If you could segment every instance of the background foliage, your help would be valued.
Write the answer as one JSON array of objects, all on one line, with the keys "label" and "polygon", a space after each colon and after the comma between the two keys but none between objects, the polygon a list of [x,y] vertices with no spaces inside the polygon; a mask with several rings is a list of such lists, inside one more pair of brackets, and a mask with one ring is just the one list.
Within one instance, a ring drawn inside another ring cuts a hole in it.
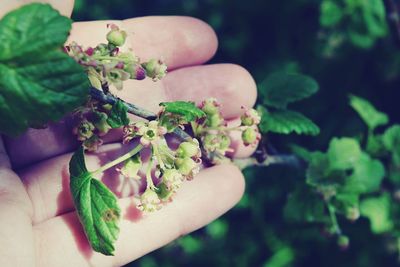
[{"label": "background foliage", "polygon": [[[212,63],[230,62],[242,65],[252,73],[259,85],[259,90],[263,92],[267,75],[273,72],[282,71],[307,74],[318,82],[320,89],[314,96],[291,106],[313,120],[322,129],[318,136],[307,137],[294,135],[284,136],[269,134],[269,138],[279,151],[289,152],[289,144],[296,143],[310,150],[327,151],[331,138],[347,136],[359,139],[369,132],[359,115],[349,106],[348,94],[360,96],[371,101],[377,109],[387,114],[391,124],[400,122],[400,114],[398,106],[400,85],[400,49],[395,46],[386,24],[384,9],[381,0],[299,0],[283,1],[257,0],[243,1],[221,0],[169,0],[135,1],[77,0],[73,16],[73,20],[118,19],[150,15],[185,15],[197,17],[211,24],[218,34],[220,45],[218,52]],[[302,171],[281,166],[254,168],[245,170],[247,188],[244,197],[236,207],[221,218],[206,227],[171,244],[135,262],[131,266],[261,266],[270,267],[293,266],[394,266],[398,264],[399,250],[397,226],[380,223],[387,215],[393,198],[382,192],[371,201],[362,204],[361,211],[364,216],[354,222],[338,217],[342,229],[351,240],[350,246],[345,252],[338,247],[336,237],[330,237],[316,219],[315,212],[324,208],[321,201],[305,201],[316,196],[308,194]],[[389,227],[392,233],[378,235],[373,233],[385,232],[385,227]],[[313,210],[312,217],[306,215],[303,210]],[[398,209],[398,204],[394,202],[392,208]],[[306,217],[299,222],[298,217]],[[301,201],[294,201],[297,196]],[[379,126],[376,131],[381,134]],[[371,218],[371,223],[365,216]]]}]

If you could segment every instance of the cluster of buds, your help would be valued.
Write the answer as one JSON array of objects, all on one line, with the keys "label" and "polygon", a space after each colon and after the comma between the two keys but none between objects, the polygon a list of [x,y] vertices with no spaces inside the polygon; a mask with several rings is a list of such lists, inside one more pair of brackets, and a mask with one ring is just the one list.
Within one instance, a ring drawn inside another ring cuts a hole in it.
[{"label": "cluster of buds", "polygon": [[229,136],[229,131],[241,131],[241,136],[243,144],[247,146],[252,145],[256,145],[261,138],[261,136],[258,130],[257,126],[260,122],[260,117],[257,111],[253,109],[244,109],[244,113],[241,117],[241,122],[240,126],[234,127],[228,127],[226,122],[223,117],[220,110],[220,105],[215,98],[208,98],[199,105],[206,115],[205,119],[199,120],[192,125],[196,137],[198,137],[202,142],[203,150],[208,160],[213,164],[218,164],[228,160],[227,153],[232,152],[231,145],[231,140]]},{"label": "cluster of buds", "polygon": [[107,25],[110,29],[106,37],[108,43],[101,43],[95,47],[84,48],[74,42],[64,47],[65,52],[81,65],[85,68],[92,86],[98,89],[108,90],[109,85],[113,85],[116,89],[121,90],[123,87],[123,82],[129,79],[141,80],[149,77],[155,81],[159,80],[166,75],[167,67],[161,60],[152,59],[147,62],[141,63],[139,58],[130,50],[126,52],[121,51],[121,47],[126,43],[127,33],[114,24]]},{"label": "cluster of buds", "polygon": [[81,141],[83,146],[85,150],[93,152],[97,150],[99,146],[103,144],[103,141],[101,137],[108,133],[111,128],[107,121],[108,117],[108,113],[111,107],[112,106],[107,105],[99,106],[93,105],[88,106],[78,111],[78,116],[79,121],[73,129],[73,134],[77,136],[77,140]]},{"label": "cluster of buds", "polygon": [[[150,163],[156,162],[155,167],[156,184],[151,176],[151,171],[147,172],[146,177],[147,187],[145,192],[141,195],[140,200],[139,208],[144,211],[153,211],[159,209],[162,203],[170,201],[172,197],[180,187],[184,180],[191,180],[200,171],[201,155],[201,151],[198,140],[194,139],[180,143],[176,151],[169,147],[165,138],[167,131],[166,127],[162,126],[158,120],[154,120],[147,122],[136,122],[124,127],[123,143],[127,143],[135,138],[139,139],[142,146],[151,149],[152,155]],[[129,159],[125,164],[124,167],[118,170],[124,175],[131,177],[138,177],[137,174],[141,166],[141,161]]]}]

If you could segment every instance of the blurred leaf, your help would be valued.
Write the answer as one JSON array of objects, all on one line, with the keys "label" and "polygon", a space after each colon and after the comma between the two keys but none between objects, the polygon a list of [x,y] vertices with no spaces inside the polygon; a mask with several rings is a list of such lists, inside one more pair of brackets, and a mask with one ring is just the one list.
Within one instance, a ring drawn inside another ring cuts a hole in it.
[{"label": "blurred leaf", "polygon": [[212,238],[217,239],[222,238],[227,234],[229,227],[228,223],[225,220],[219,219],[211,223],[212,224],[207,225],[206,230],[207,234],[211,236]]},{"label": "blurred leaf", "polygon": [[308,162],[311,161],[313,152],[311,152],[304,148],[295,144],[292,144],[289,146],[293,153],[302,159]]},{"label": "blurred leaf", "polygon": [[[318,185],[329,175],[330,171],[329,160],[326,154],[325,154],[321,152],[312,152],[308,167],[306,173],[306,179],[308,184],[313,185]],[[326,184],[326,181],[322,182]]]},{"label": "blurred leaf", "polygon": [[345,137],[343,138],[333,138],[330,143],[327,153],[329,160],[331,168],[337,170],[342,170],[351,169],[360,158],[361,156],[361,149],[359,144],[357,140],[350,138]]},{"label": "blurred leaf", "polygon": [[310,188],[303,186],[299,186],[293,193],[289,194],[286,204],[284,208],[284,218],[290,222],[301,223],[307,222],[310,223],[320,223],[326,221],[324,202],[320,196],[314,192],[310,190]]},{"label": "blurred leaf", "polygon": [[352,174],[346,179],[346,183],[342,190],[347,192],[358,193],[366,193],[373,192],[379,189],[382,181],[385,175],[385,169],[382,163],[378,160],[372,159],[367,153],[362,153],[358,161],[355,162],[354,166],[354,170]]},{"label": "blurred leaf", "polygon": [[287,134],[294,133],[299,134],[314,135],[318,135],[320,131],[318,126],[316,125],[309,119],[300,113],[294,111],[286,110],[281,110],[270,112],[260,106],[258,109],[262,117],[261,122],[259,126],[262,133],[272,132],[282,134]]},{"label": "blurred leaf", "polygon": [[188,235],[183,237],[182,237],[177,241],[180,246],[181,246],[185,253],[192,254],[198,252],[202,247],[202,242],[198,239],[192,236],[193,235]]},{"label": "blurred leaf", "polygon": [[352,108],[356,111],[367,125],[368,125],[369,129],[373,131],[376,127],[387,124],[389,120],[387,115],[375,109],[375,107],[368,101],[362,98],[352,95],[350,95],[350,104]]},{"label": "blurred leaf", "polygon": [[308,97],[314,94],[318,91],[318,85],[316,81],[309,77],[304,75],[298,74],[293,74],[278,72],[269,75],[266,79],[259,87],[262,101],[265,105],[280,109],[286,109],[287,105],[290,103],[298,101]]},{"label": "blurred leaf", "polygon": [[392,158],[393,162],[396,166],[400,166],[400,125],[396,124],[386,130],[382,137],[382,141],[386,149],[392,153]]},{"label": "blurred leaf", "polygon": [[290,266],[290,264],[294,261],[295,257],[295,253],[292,248],[285,246],[277,250],[264,264],[263,267],[281,267]]},{"label": "blurred leaf", "polygon": [[323,26],[328,27],[332,27],[338,24],[341,20],[343,16],[343,12],[339,5],[335,1],[329,0],[325,0],[321,2],[320,13],[321,11],[320,20],[320,24]]},{"label": "blurred leaf", "polygon": [[369,219],[371,224],[371,228],[372,232],[378,234],[390,231],[393,229],[394,224],[390,217],[391,203],[390,205],[391,200],[390,195],[386,193],[378,197],[371,197],[363,200],[360,206],[361,214]]}]

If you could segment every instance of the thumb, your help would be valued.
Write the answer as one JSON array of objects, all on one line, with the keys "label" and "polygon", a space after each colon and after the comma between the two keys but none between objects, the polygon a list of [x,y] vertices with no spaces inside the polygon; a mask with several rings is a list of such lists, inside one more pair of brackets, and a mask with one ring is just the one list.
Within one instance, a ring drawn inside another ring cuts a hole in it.
[{"label": "thumb", "polygon": [[[74,0],[67,0],[63,1],[57,0],[45,0],[40,2],[44,3],[48,3],[53,6],[52,7],[56,9],[63,15],[68,17],[71,15],[73,8],[74,4]],[[28,0],[6,0],[4,1],[0,1],[0,18],[4,16],[7,13],[23,5],[28,4],[32,2],[38,2],[40,1]]]}]

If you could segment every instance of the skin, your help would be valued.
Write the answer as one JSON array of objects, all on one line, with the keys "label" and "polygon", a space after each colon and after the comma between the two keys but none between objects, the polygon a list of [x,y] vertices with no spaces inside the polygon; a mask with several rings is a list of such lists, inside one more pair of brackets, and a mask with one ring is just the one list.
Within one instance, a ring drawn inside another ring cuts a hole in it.
[{"label": "skin", "polygon": [[[136,209],[136,202],[133,196],[137,190],[114,172],[108,172],[99,177],[118,195],[122,213],[121,230],[114,257],[108,257],[92,251],[86,239],[74,210],[69,190],[68,162],[77,144],[71,133],[71,123],[67,120],[42,130],[31,130],[17,138],[3,138],[0,147],[0,266],[69,266],[122,266],[176,239],[205,225],[223,214],[238,202],[244,192],[244,179],[239,169],[229,164],[212,167],[201,171],[193,181],[185,182],[172,202],[164,206],[160,211],[144,214]],[[215,97],[222,103],[224,116],[234,124],[242,112],[241,106],[252,106],[256,98],[256,86],[250,74],[240,66],[228,64],[201,65],[213,56],[217,48],[217,38],[212,29],[202,21],[187,17],[145,17],[113,22],[129,32],[131,38],[128,45],[143,59],[162,57],[169,67],[169,74],[161,82],[143,81],[127,81],[119,95],[124,99],[157,112],[159,102],[183,99],[199,102],[208,97]],[[104,42],[107,21],[74,23],[70,39],[86,46]],[[105,137],[106,143],[98,153],[89,155],[86,160],[89,170],[97,169],[106,160],[115,158],[123,153],[117,131]],[[73,1],[54,1],[50,3],[66,16],[72,13]],[[254,147],[246,147],[235,141],[235,157],[247,157],[253,152]],[[0,5],[1,15],[28,1],[3,1]],[[238,133],[232,137],[237,140]]]}]

